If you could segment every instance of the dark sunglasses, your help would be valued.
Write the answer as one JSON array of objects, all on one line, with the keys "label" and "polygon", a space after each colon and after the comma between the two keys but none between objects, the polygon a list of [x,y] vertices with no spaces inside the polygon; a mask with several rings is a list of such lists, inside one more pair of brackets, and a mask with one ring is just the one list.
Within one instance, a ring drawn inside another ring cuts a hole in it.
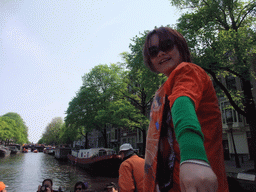
[{"label": "dark sunglasses", "polygon": [[174,48],[174,44],[173,40],[169,39],[167,40],[161,41],[159,42],[159,46],[157,47],[158,46],[153,46],[149,47],[149,54],[151,58],[153,58],[157,56],[160,50],[164,52],[167,52],[173,49]]},{"label": "dark sunglasses", "polygon": [[81,188],[77,188],[74,190],[78,191],[77,190],[81,191],[83,189]]}]

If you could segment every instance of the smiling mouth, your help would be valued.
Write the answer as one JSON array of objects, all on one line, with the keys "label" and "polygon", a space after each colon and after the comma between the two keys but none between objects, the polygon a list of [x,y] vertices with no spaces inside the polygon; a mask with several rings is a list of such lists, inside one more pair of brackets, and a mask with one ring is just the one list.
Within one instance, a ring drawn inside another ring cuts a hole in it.
[{"label": "smiling mouth", "polygon": [[162,60],[158,63],[161,65],[165,62],[171,60],[171,58],[167,58],[167,59]]}]

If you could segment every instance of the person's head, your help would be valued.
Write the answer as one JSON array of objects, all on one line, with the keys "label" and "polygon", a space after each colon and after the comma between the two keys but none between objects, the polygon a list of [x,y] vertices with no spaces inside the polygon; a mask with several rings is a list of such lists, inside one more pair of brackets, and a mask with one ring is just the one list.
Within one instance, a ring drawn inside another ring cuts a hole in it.
[{"label": "person's head", "polygon": [[80,192],[84,191],[88,188],[88,184],[81,181],[79,181],[75,184],[74,188],[74,192]]},{"label": "person's head", "polygon": [[149,32],[146,38],[143,51],[144,61],[145,65],[152,71],[156,73],[163,73],[167,76],[169,76],[170,72],[174,69],[182,62],[191,62],[190,54],[188,46],[184,37],[180,33],[175,30],[168,27],[161,27],[153,30]]},{"label": "person's head", "polygon": [[6,188],[6,184],[5,186],[4,182],[0,181],[0,192],[6,192],[6,189],[5,191]]},{"label": "person's head", "polygon": [[127,158],[128,158],[134,154],[134,150],[131,144],[127,143],[123,144],[120,146],[119,153],[121,157],[123,160]]},{"label": "person's head", "polygon": [[51,179],[46,179],[42,182],[42,186],[45,186],[50,188],[51,189],[52,189],[53,183]]},{"label": "person's head", "polygon": [[106,186],[105,190],[109,192],[117,191],[117,185],[113,182],[112,182]]}]

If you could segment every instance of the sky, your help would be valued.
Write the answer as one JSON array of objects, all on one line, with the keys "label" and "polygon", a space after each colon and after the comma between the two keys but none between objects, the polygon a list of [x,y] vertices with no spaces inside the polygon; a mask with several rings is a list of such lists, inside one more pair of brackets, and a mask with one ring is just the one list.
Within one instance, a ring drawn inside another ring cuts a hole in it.
[{"label": "sky", "polygon": [[48,124],[56,117],[60,117],[65,118],[68,105],[82,85],[82,77],[94,67],[101,64],[107,64],[123,62],[120,53],[125,52],[130,52],[129,47],[132,38],[147,30],[151,30],[156,26],[175,25],[181,14],[179,10],[171,5],[169,0],[68,0],[57,1],[47,0],[40,1],[18,0],[0,0],[0,116],[10,112],[18,113],[24,121],[28,129],[29,141],[36,143],[40,139]]}]

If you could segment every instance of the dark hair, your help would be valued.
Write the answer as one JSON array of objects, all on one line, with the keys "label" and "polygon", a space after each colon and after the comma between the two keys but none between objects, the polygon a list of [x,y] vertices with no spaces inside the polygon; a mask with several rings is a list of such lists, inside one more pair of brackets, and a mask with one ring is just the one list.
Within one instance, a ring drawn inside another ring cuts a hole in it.
[{"label": "dark hair", "polygon": [[160,41],[162,41],[168,39],[172,39],[174,43],[177,47],[181,55],[181,61],[184,62],[191,62],[190,53],[185,38],[177,31],[169,27],[159,27],[161,28],[157,28],[149,32],[146,38],[143,51],[144,61],[145,65],[152,71],[156,73],[158,73],[158,72],[153,66],[151,62],[149,51],[148,52],[150,39],[155,33],[157,35]]},{"label": "dark hair", "polygon": [[43,186],[45,181],[50,181],[51,185],[53,185],[53,183],[51,179],[45,179],[42,183]]},{"label": "dark hair", "polygon": [[103,189],[105,190],[115,188],[113,189],[117,189],[118,188],[116,184],[114,182],[110,182],[112,183],[107,184],[105,188]]},{"label": "dark hair", "polygon": [[74,191],[76,191],[76,187],[79,185],[83,186],[82,187],[82,189],[87,189],[88,187],[87,183],[81,182],[83,181],[79,181],[75,184],[74,189]]}]

